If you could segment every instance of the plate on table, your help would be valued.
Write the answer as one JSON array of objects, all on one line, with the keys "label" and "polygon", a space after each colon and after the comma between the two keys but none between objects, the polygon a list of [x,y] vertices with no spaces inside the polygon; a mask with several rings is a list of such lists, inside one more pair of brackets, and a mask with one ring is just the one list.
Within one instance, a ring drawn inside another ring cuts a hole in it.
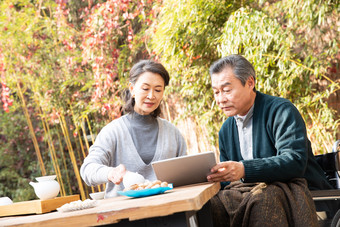
[{"label": "plate on table", "polygon": [[165,193],[163,192],[173,189],[173,185],[171,184],[169,184],[168,187],[162,187],[146,189],[138,190],[120,191],[118,191],[118,194],[130,197],[134,197],[137,198],[149,196]]}]

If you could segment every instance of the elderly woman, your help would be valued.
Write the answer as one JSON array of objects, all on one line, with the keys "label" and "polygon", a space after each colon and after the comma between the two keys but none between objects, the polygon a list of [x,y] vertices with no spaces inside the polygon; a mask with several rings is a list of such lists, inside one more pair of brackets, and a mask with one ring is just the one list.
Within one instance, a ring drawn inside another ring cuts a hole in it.
[{"label": "elderly woman", "polygon": [[184,138],[176,127],[166,120],[159,117],[161,111],[160,106],[163,96],[165,88],[169,83],[169,74],[162,64],[149,60],[142,60],[133,66],[130,72],[130,76],[129,89],[126,90],[124,111],[126,115],[114,120],[103,128],[97,137],[82,165],[80,171],[82,177],[86,184],[90,186],[107,183],[105,198],[117,196],[117,191],[123,190],[122,181],[126,171],[137,172],[145,177],[143,178],[152,181],[157,179],[150,163],[153,161],[186,155],[186,144]]}]

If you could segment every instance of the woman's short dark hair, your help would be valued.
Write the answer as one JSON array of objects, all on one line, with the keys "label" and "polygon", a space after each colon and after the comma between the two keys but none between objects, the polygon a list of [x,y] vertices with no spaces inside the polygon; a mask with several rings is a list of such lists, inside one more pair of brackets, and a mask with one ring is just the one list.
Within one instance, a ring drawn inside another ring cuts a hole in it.
[{"label": "woman's short dark hair", "polygon": [[[225,69],[230,67],[233,71],[237,79],[238,78],[241,82],[244,87],[249,77],[254,77],[254,83],[256,80],[256,74],[254,69],[251,63],[245,58],[243,56],[234,54],[235,55],[230,55],[222,58],[214,62],[211,66],[209,71],[210,75],[216,74],[221,72]],[[254,91],[256,91],[255,87],[254,86]]]},{"label": "woman's short dark hair", "polygon": [[[129,74],[129,82],[130,82],[134,85],[138,79],[140,75],[146,72],[150,72],[153,73],[158,74],[162,77],[164,81],[164,85],[167,86],[169,83],[170,78],[169,74],[162,64],[159,63],[152,60],[141,60],[132,67]],[[125,89],[123,92],[123,99],[125,103],[124,107],[123,108],[124,113],[129,113],[134,112],[135,99],[132,97],[129,89]],[[159,116],[161,113],[161,109],[159,105],[150,115],[154,116],[155,117]]]}]

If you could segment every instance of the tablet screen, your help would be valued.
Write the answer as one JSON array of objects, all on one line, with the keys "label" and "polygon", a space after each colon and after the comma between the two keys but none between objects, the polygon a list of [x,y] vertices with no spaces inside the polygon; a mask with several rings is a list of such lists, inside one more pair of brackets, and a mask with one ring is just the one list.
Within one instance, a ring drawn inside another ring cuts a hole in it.
[{"label": "tablet screen", "polygon": [[158,180],[165,181],[169,183],[172,183],[174,187],[198,183],[207,182],[207,177],[210,173],[211,168],[216,165],[215,153],[211,151],[201,153],[184,156],[168,159],[152,162],[152,166]]}]

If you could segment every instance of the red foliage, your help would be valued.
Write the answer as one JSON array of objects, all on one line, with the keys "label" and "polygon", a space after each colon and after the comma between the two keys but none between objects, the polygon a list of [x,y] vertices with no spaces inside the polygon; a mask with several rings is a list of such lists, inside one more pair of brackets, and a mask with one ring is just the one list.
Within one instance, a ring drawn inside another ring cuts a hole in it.
[{"label": "red foliage", "polygon": [[[126,69],[119,69],[120,59],[125,59],[124,65],[128,67],[132,62],[133,50],[137,48],[143,38],[139,38],[139,41],[136,41],[136,33],[141,27],[151,23],[155,16],[156,11],[152,9],[153,1],[145,3],[143,0],[131,1],[133,0],[107,0],[109,1],[94,6],[91,10],[85,9],[85,14],[88,14],[83,27],[84,36],[81,47],[82,49],[83,65],[90,65],[92,69],[95,82],[95,90],[92,96],[92,102],[99,104],[103,114],[106,112],[116,113],[114,115],[119,114],[120,111],[116,104],[116,97],[119,83],[116,83],[121,73],[125,72]],[[102,103],[103,98],[107,100],[106,103]],[[123,72],[118,71],[123,70]]]},{"label": "red foliage", "polygon": [[2,51],[0,48],[0,69],[1,87],[1,100],[3,104],[3,108],[8,114],[9,110],[9,106],[12,106],[13,102],[13,101],[10,97],[10,90],[5,81],[5,66],[4,57],[2,53]]}]

